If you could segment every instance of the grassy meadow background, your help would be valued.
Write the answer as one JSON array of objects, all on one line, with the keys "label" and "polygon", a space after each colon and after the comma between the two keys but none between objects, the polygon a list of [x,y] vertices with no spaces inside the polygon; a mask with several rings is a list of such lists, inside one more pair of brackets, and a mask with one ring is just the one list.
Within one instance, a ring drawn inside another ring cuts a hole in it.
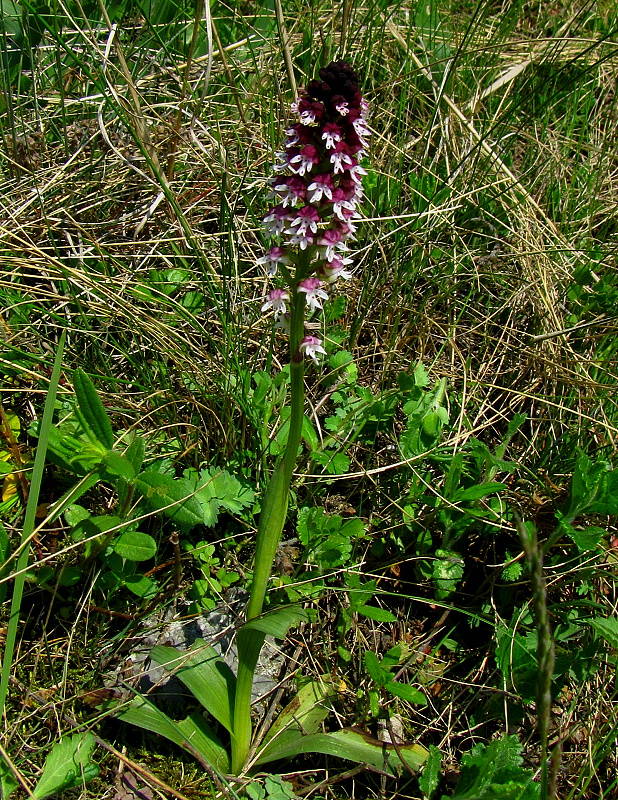
[{"label": "grassy meadow background", "polygon": [[[286,341],[260,312],[268,281],[260,265],[270,170],[289,122],[294,92],[332,59],[346,58],[358,71],[370,106],[373,135],[353,279],[335,290],[320,322],[329,355],[306,378],[309,400],[305,438],[272,590],[273,602],[309,602],[318,620],[289,633],[277,704],[303,679],[328,674],[340,681],[331,728],[353,726],[431,747],[431,770],[393,780],[329,757],[307,757],[278,765],[286,784],[253,780],[250,797],[260,798],[534,798],[534,788],[518,789],[517,775],[540,776],[543,719],[554,756],[547,798],[618,798],[616,739],[618,436],[617,116],[618,12],[610,0],[591,2],[299,2],[245,2],[213,3],[2,0],[0,126],[0,367],[2,371],[0,547],[0,627],[6,640],[14,587],[25,578],[14,655],[3,664],[9,691],[2,721],[2,790],[26,798],[55,742],[87,727],[116,751],[96,745],[99,775],[65,790],[66,798],[217,797],[223,791],[189,755],[100,711],[97,692],[144,634],[167,618],[205,614],[248,584],[260,491],[285,437]],[[149,505],[91,450],[75,403],[76,369],[87,372],[111,421],[118,454],[142,444],[145,467],[191,482],[204,475],[225,475],[203,525],[179,527],[167,510]],[[493,789],[471,776],[487,747],[505,734],[521,744],[521,760]],[[137,518],[155,549],[135,559],[115,536],[117,526]],[[44,437],[48,453],[24,550],[24,519],[37,443]],[[43,409],[62,332],[66,337],[51,432],[42,434]],[[556,655],[547,675],[537,660],[549,643],[546,610]],[[542,676],[551,681],[551,701],[536,702]],[[526,553],[521,536],[535,528],[539,546]],[[392,678],[415,689],[398,696],[387,688]],[[230,783],[227,796],[242,796],[242,784]],[[118,765],[133,776],[129,790]]]}]

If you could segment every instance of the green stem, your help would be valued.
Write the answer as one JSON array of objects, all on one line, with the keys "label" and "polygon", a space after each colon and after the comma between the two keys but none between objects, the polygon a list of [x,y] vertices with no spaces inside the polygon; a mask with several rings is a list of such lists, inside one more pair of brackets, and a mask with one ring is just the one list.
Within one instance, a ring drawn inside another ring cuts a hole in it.
[{"label": "green stem", "polygon": [[[257,531],[254,571],[247,611],[247,622],[261,614],[276,552],[286,520],[290,486],[301,440],[304,415],[304,359],[299,348],[304,334],[305,294],[297,292],[292,288],[290,332],[290,412],[288,437],[285,450],[272,475],[265,493]],[[240,774],[249,753],[252,733],[251,712],[251,693],[256,665],[265,638],[264,634],[257,631],[240,629],[237,636],[238,666],[235,695],[234,728],[232,739],[232,770],[234,774]],[[295,285],[301,277],[306,267],[304,260],[300,260],[296,270]]]}]

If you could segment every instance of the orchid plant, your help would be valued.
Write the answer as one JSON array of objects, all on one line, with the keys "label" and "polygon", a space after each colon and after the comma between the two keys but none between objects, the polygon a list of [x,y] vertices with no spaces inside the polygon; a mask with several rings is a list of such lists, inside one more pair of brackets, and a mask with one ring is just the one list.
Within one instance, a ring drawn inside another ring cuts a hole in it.
[{"label": "orchid plant", "polygon": [[260,743],[252,741],[251,697],[256,667],[266,635],[283,637],[290,625],[307,618],[302,608],[286,607],[264,611],[265,598],[275,556],[287,515],[290,486],[299,451],[305,406],[304,375],[307,358],[316,363],[325,352],[321,338],[306,331],[306,318],[320,310],[328,299],[327,287],[351,277],[348,243],[353,240],[363,192],[362,179],[366,172],[359,162],[365,155],[370,130],[367,121],[368,106],[361,93],[357,75],[351,66],[342,61],[328,64],[291,105],[297,120],[287,130],[284,150],[279,155],[270,184],[272,196],[278,201],[264,217],[264,226],[272,240],[270,248],[258,261],[278,284],[270,290],[261,307],[289,336],[290,372],[290,409],[288,441],[265,490],[257,533],[254,566],[245,623],[237,629],[238,670],[235,677],[218,653],[205,643],[186,653],[164,645],[153,648],[152,660],[176,675],[229,734],[229,750],[200,714],[178,722],[170,719],[145,697],[138,697],[117,712],[120,718],[163,735],[188,750],[209,769],[219,773],[245,774],[265,763],[309,752],[324,753],[367,764],[391,776],[403,768],[417,770],[424,762],[428,752],[418,744],[387,745],[354,728],[320,733],[321,724],[330,710],[328,701],[337,691],[332,679],[325,678],[306,684],[274,721]]}]

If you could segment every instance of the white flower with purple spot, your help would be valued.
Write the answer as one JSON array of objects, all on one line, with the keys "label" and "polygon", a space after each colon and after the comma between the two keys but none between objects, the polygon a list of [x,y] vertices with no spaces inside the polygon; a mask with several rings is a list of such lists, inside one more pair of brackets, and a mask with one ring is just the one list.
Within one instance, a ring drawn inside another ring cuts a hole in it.
[{"label": "white flower with purple spot", "polygon": [[334,174],[341,173],[355,162],[349,154],[349,150],[347,144],[344,142],[340,142],[336,145],[335,150],[330,157],[330,161],[333,165],[333,170]]},{"label": "white flower with purple spot", "polygon": [[265,229],[272,235],[280,235],[286,228],[290,218],[290,215],[285,207],[281,205],[276,206],[267,213],[263,219]]},{"label": "white flower with purple spot", "polygon": [[346,116],[350,110],[348,102],[344,100],[342,100],[335,105],[336,111],[343,116]]},{"label": "white flower with purple spot", "polygon": [[314,145],[306,145],[295,155],[289,159],[289,168],[297,174],[302,176],[311,171],[313,168],[320,160],[317,149]]},{"label": "white flower with purple spot", "polygon": [[330,261],[337,256],[336,250],[347,250],[347,246],[343,240],[341,230],[330,228],[325,230],[317,242],[320,247],[320,252],[322,257],[329,261]]},{"label": "white flower with purple spot", "polygon": [[280,264],[287,265],[289,261],[284,248],[278,246],[274,246],[263,256],[257,260],[257,263],[261,265],[266,266],[268,274],[271,277],[275,275]]},{"label": "white flower with purple spot", "polygon": [[300,351],[312,359],[317,365],[318,361],[317,354],[326,354],[326,350],[322,346],[322,342],[320,338],[310,335],[308,335],[303,338],[299,347]]},{"label": "white flower with purple spot", "polygon": [[298,286],[298,292],[306,293],[306,300],[307,308],[311,311],[322,309],[322,305],[321,301],[328,299],[328,294],[322,288],[322,281],[314,276],[301,281]]},{"label": "white flower with purple spot", "polygon": [[261,308],[263,313],[272,310],[277,318],[286,313],[287,308],[286,303],[289,299],[289,294],[286,290],[280,289],[273,289],[268,293],[266,301]]},{"label": "white flower with purple spot", "polygon": [[315,176],[312,183],[307,187],[309,203],[319,203],[325,196],[328,200],[332,200],[333,194],[333,184],[331,175],[327,173],[325,174],[319,174]]},{"label": "white flower with purple spot", "polygon": [[360,185],[362,181],[362,177],[368,174],[364,168],[357,164],[354,164],[349,170],[349,174],[354,182]]},{"label": "white flower with purple spot", "polygon": [[354,262],[351,258],[342,258],[336,255],[331,261],[327,261],[322,265],[321,272],[326,283],[331,283],[340,278],[344,280],[348,280],[352,277],[352,273],[345,268]]},{"label": "white flower with purple spot", "polygon": [[306,199],[306,187],[304,181],[297,177],[293,176],[278,182],[273,188],[273,192],[277,193],[281,198],[283,207],[294,206],[297,201]]},{"label": "white flower with purple spot", "polygon": [[317,233],[320,217],[317,209],[310,205],[306,205],[295,212],[295,216],[291,220],[290,227],[286,229],[286,233],[301,235],[305,234],[309,231],[314,234]]},{"label": "white flower with purple spot", "polygon": [[334,149],[337,143],[342,140],[342,132],[340,127],[335,123],[328,123],[324,125],[321,139],[325,140],[325,145],[327,149]]}]

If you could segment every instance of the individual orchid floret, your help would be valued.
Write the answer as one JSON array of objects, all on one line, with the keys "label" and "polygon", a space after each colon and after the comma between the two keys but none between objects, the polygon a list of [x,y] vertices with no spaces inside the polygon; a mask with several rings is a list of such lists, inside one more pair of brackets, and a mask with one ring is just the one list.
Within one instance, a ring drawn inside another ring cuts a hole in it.
[{"label": "individual orchid floret", "polygon": [[322,288],[322,281],[314,276],[301,281],[298,286],[298,292],[305,293],[307,308],[311,311],[323,308],[321,301],[328,299],[328,294]]},{"label": "individual orchid floret", "polygon": [[265,255],[257,259],[257,263],[261,265],[266,266],[268,274],[271,277],[275,275],[279,265],[287,265],[289,262],[289,258],[287,257],[285,248],[273,245]]},{"label": "individual orchid floret", "polygon": [[345,250],[347,247],[344,241],[341,231],[335,228],[328,228],[323,232],[322,236],[318,239],[317,243],[320,247],[320,252],[322,257],[329,261],[331,261],[336,255],[336,250]]},{"label": "individual orchid floret", "polygon": [[353,160],[349,153],[350,153],[348,145],[346,142],[341,141],[336,144],[334,151],[330,156],[330,161],[333,165],[333,171],[335,174],[342,173],[347,169],[354,164]]},{"label": "individual orchid floret", "polygon": [[290,218],[288,211],[283,205],[278,205],[271,209],[263,218],[264,226],[271,235],[278,235],[282,233],[288,225]]},{"label": "individual orchid floret", "polygon": [[325,145],[327,149],[331,149],[335,148],[337,143],[341,142],[343,133],[341,127],[335,123],[328,123],[324,125],[321,138],[325,141]]},{"label": "individual orchid floret", "polygon": [[320,217],[317,209],[310,205],[306,205],[298,210],[292,219],[289,227],[285,232],[299,235],[303,235],[310,230],[313,234],[317,233]]},{"label": "individual orchid floret", "polygon": [[300,352],[313,359],[313,360],[317,365],[318,361],[317,354],[326,354],[326,350],[323,348],[321,339],[312,335],[308,335],[303,338],[299,347]]},{"label": "individual orchid floret", "polygon": [[311,203],[319,203],[325,196],[328,200],[332,200],[334,188],[332,176],[328,173],[323,174],[319,174],[314,177],[313,181],[307,188],[308,198]]},{"label": "individual orchid floret", "polygon": [[338,279],[348,280],[352,277],[352,273],[345,268],[354,262],[351,258],[343,258],[335,255],[332,260],[324,262],[321,267],[320,273],[326,283],[332,283]]},{"label": "individual orchid floret", "polygon": [[268,294],[266,300],[261,309],[263,313],[272,310],[277,318],[286,313],[287,308],[286,303],[289,299],[289,294],[286,290],[280,289],[272,289]]},{"label": "individual orchid floret", "polygon": [[311,171],[316,164],[318,164],[320,160],[317,149],[314,145],[308,144],[301,149],[297,154],[292,156],[289,160],[289,166],[291,170],[297,174],[302,176]]},{"label": "individual orchid floret", "polygon": [[302,201],[306,198],[307,188],[303,180],[295,176],[285,178],[278,178],[273,185],[273,192],[280,196],[282,201],[282,205],[286,207],[295,205],[297,201]]}]

